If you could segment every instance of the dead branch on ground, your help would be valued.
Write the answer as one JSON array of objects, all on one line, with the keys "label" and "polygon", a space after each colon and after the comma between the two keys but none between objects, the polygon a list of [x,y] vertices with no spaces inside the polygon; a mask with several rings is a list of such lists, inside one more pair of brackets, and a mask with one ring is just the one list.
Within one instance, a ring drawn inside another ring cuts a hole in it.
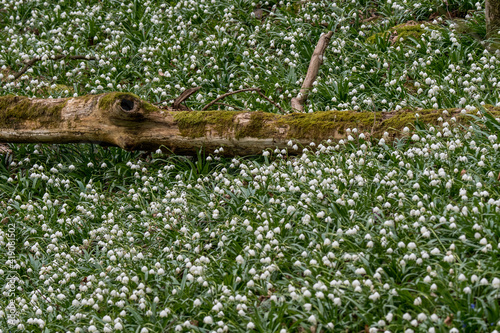
[{"label": "dead branch on ground", "polygon": [[[94,57],[90,57],[79,55],[55,55],[57,56],[48,57],[47,60],[58,60],[62,59],[77,60],[96,60],[96,58]],[[25,63],[25,65],[20,71],[15,74],[14,75],[13,81],[17,80],[20,77],[30,68],[37,62],[43,59],[42,57],[35,57]]]},{"label": "dead branch on ground", "polygon": [[246,89],[242,89],[226,93],[218,97],[207,104],[201,109],[201,111],[205,111],[206,110],[211,106],[221,100],[231,95],[236,94],[242,92],[254,91],[256,92],[263,98],[276,107],[283,113],[285,113],[284,109],[278,104],[269,98],[264,94],[262,92],[260,88],[244,88]]},{"label": "dead branch on ground", "polygon": [[297,97],[291,99],[291,106],[293,110],[303,111],[304,107],[304,103],[306,102],[309,93],[313,86],[313,84],[316,80],[319,69],[323,61],[323,55],[334,32],[330,31],[327,33],[322,35],[320,38],[311,58],[306,77],[301,88],[299,93]]},{"label": "dead branch on ground", "polygon": [[[199,85],[198,87],[186,89],[180,96],[175,99],[172,105],[173,109],[175,110],[179,110],[181,106],[181,103],[188,99],[190,96],[202,88]],[[186,107],[188,110],[190,109]]]}]

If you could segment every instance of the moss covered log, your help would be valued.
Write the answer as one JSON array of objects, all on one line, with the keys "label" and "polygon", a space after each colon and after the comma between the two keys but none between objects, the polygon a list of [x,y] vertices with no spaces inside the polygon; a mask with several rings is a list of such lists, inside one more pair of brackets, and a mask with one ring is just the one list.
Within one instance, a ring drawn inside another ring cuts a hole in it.
[{"label": "moss covered log", "polygon": [[[247,155],[258,154],[268,148],[284,148],[290,140],[303,145],[328,139],[337,140],[346,138],[348,128],[356,128],[368,137],[381,137],[385,131],[393,138],[400,136],[404,127],[414,124],[416,117],[423,123],[438,124],[442,121],[448,121],[454,116],[459,122],[465,119],[459,109],[383,112],[328,111],[312,113],[294,113],[286,115],[279,115],[261,112],[231,111],[167,111],[160,109],[130,93],[115,92],[103,94],[61,99],[40,99],[9,95],[0,97],[0,142],[25,143],[68,143],[89,142],[120,147],[129,150],[154,150],[161,147],[168,151],[180,154],[193,154],[203,146],[208,153],[222,146],[226,155]],[[489,109],[498,116],[499,112],[494,108]]]}]

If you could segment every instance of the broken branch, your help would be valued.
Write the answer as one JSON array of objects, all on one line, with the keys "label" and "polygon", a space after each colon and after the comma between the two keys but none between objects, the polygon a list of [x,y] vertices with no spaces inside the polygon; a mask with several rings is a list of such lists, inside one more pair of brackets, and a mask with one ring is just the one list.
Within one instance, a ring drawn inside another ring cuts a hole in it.
[{"label": "broken branch", "polygon": [[284,109],[278,104],[269,98],[264,94],[262,92],[260,88],[244,88],[246,89],[242,89],[235,91],[226,93],[218,97],[206,105],[200,111],[204,111],[214,104],[217,104],[218,101],[223,99],[229,96],[237,93],[251,91],[255,91],[263,98],[276,107],[283,113],[285,113]]},{"label": "broken branch", "polygon": [[[47,59],[50,60],[58,60],[62,59],[79,60],[94,60],[97,58],[93,57],[88,57],[80,55],[72,55],[74,56],[66,55],[57,55]],[[40,57],[35,57],[25,63],[25,65],[19,72],[15,74],[13,80],[17,80],[20,77],[31,67],[37,62],[43,59]]]},{"label": "broken branch", "polygon": [[216,102],[215,105],[220,105],[232,108],[237,110],[241,110],[239,111],[244,110],[240,108],[229,104],[220,102]]},{"label": "broken branch", "polygon": [[291,106],[293,110],[303,111],[304,107],[304,103],[306,102],[309,93],[313,86],[313,84],[316,80],[319,69],[323,61],[323,55],[334,32],[330,31],[327,33],[322,35],[320,38],[311,58],[306,77],[301,88],[297,97],[291,99]]},{"label": "broken branch", "polygon": [[181,105],[180,104],[186,100],[193,94],[202,88],[199,85],[198,87],[186,89],[185,91],[181,93],[181,95],[174,100],[173,105],[172,104],[174,110],[179,110]]},{"label": "broken branch", "polygon": [[285,113],[284,109],[278,104],[269,98],[259,90],[257,90],[257,93],[263,98],[280,110],[283,114]]},{"label": "broken branch", "polygon": [[211,106],[217,102],[231,95],[236,94],[241,92],[254,91],[260,91],[260,88],[244,88],[246,89],[242,89],[226,93],[218,97],[204,106],[201,110],[201,111],[205,111],[206,110]]}]

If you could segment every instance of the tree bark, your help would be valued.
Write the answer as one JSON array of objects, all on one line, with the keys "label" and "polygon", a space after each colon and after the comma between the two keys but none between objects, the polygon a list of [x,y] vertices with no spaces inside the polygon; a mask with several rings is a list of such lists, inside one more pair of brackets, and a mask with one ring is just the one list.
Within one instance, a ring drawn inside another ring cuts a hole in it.
[{"label": "tree bark", "polygon": [[485,5],[485,13],[486,23],[487,37],[493,37],[497,33],[500,28],[500,0],[486,0]]},{"label": "tree bark", "polygon": [[408,110],[381,113],[345,111],[323,111],[312,113],[296,113],[281,115],[259,112],[235,111],[166,111],[158,108],[130,93],[113,92],[105,94],[59,99],[40,99],[9,95],[0,97],[0,142],[17,143],[50,143],[54,144],[88,142],[121,147],[128,150],[154,150],[158,148],[178,154],[195,154],[199,148],[204,147],[208,154],[223,146],[225,156],[260,154],[264,149],[285,148],[290,140],[304,146],[330,139],[338,140],[347,138],[350,129],[357,128],[358,133],[364,133],[367,140],[371,137],[381,137],[385,131],[390,134],[388,139],[401,136],[401,130],[415,121],[415,113],[419,113],[419,120],[425,123],[439,123],[439,116],[448,122],[451,116],[462,117],[458,109],[448,109],[448,113],[440,110],[424,110],[415,112]]}]

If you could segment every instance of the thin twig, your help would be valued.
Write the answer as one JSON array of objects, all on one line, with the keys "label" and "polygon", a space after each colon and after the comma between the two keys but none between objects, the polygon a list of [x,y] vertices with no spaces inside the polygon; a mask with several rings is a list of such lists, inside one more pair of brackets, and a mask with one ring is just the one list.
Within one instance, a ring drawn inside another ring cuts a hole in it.
[{"label": "thin twig", "polygon": [[376,19],[380,17],[378,16],[374,13],[373,13],[371,17],[366,18],[360,21],[363,23],[367,23]]},{"label": "thin twig", "polygon": [[[235,91],[226,93],[218,97],[212,101],[210,102],[201,109],[201,111],[205,111],[206,110],[211,106],[215,104],[219,104],[217,102],[222,99],[226,97],[237,93],[251,91],[255,91],[263,98],[276,107],[283,113],[285,113],[284,109],[278,104],[269,98],[264,94],[262,92],[260,88],[244,88],[246,89],[242,89]],[[219,103],[223,105],[225,104],[223,103]]]},{"label": "thin twig", "polygon": [[26,274],[26,276],[31,283],[32,281],[32,283],[36,288],[35,292],[39,292],[38,293],[47,303],[56,307],[57,309],[58,307],[59,309],[60,305],[56,303],[52,303],[40,290],[35,282]]},{"label": "thin twig", "polygon": [[199,85],[198,87],[186,89],[185,91],[181,93],[181,95],[175,99],[172,106],[174,110],[176,110],[180,108],[180,104],[186,100],[193,94],[202,88]]},{"label": "thin twig", "polygon": [[261,97],[265,99],[270,103],[272,104],[277,108],[284,114],[285,112],[283,108],[278,104],[269,98],[259,90],[257,92]]},{"label": "thin twig", "polygon": [[204,106],[201,110],[201,111],[205,111],[211,106],[220,100],[224,99],[224,98],[229,96],[235,94],[242,92],[253,91],[260,91],[260,88],[244,88],[246,89],[242,89],[226,93],[218,97]]},{"label": "thin twig", "polygon": [[[68,56],[70,55],[56,55],[46,60],[58,60],[62,59],[77,60],[96,60],[96,58],[94,57],[88,57],[80,55]],[[26,63],[24,67],[17,73],[14,75],[14,79],[12,80],[16,80],[20,77],[31,67],[37,62],[43,59],[40,57],[34,57]]]},{"label": "thin twig", "polygon": [[220,105],[233,108],[239,110],[243,110],[242,108],[238,107],[225,103],[219,102],[213,103],[216,105]]}]

